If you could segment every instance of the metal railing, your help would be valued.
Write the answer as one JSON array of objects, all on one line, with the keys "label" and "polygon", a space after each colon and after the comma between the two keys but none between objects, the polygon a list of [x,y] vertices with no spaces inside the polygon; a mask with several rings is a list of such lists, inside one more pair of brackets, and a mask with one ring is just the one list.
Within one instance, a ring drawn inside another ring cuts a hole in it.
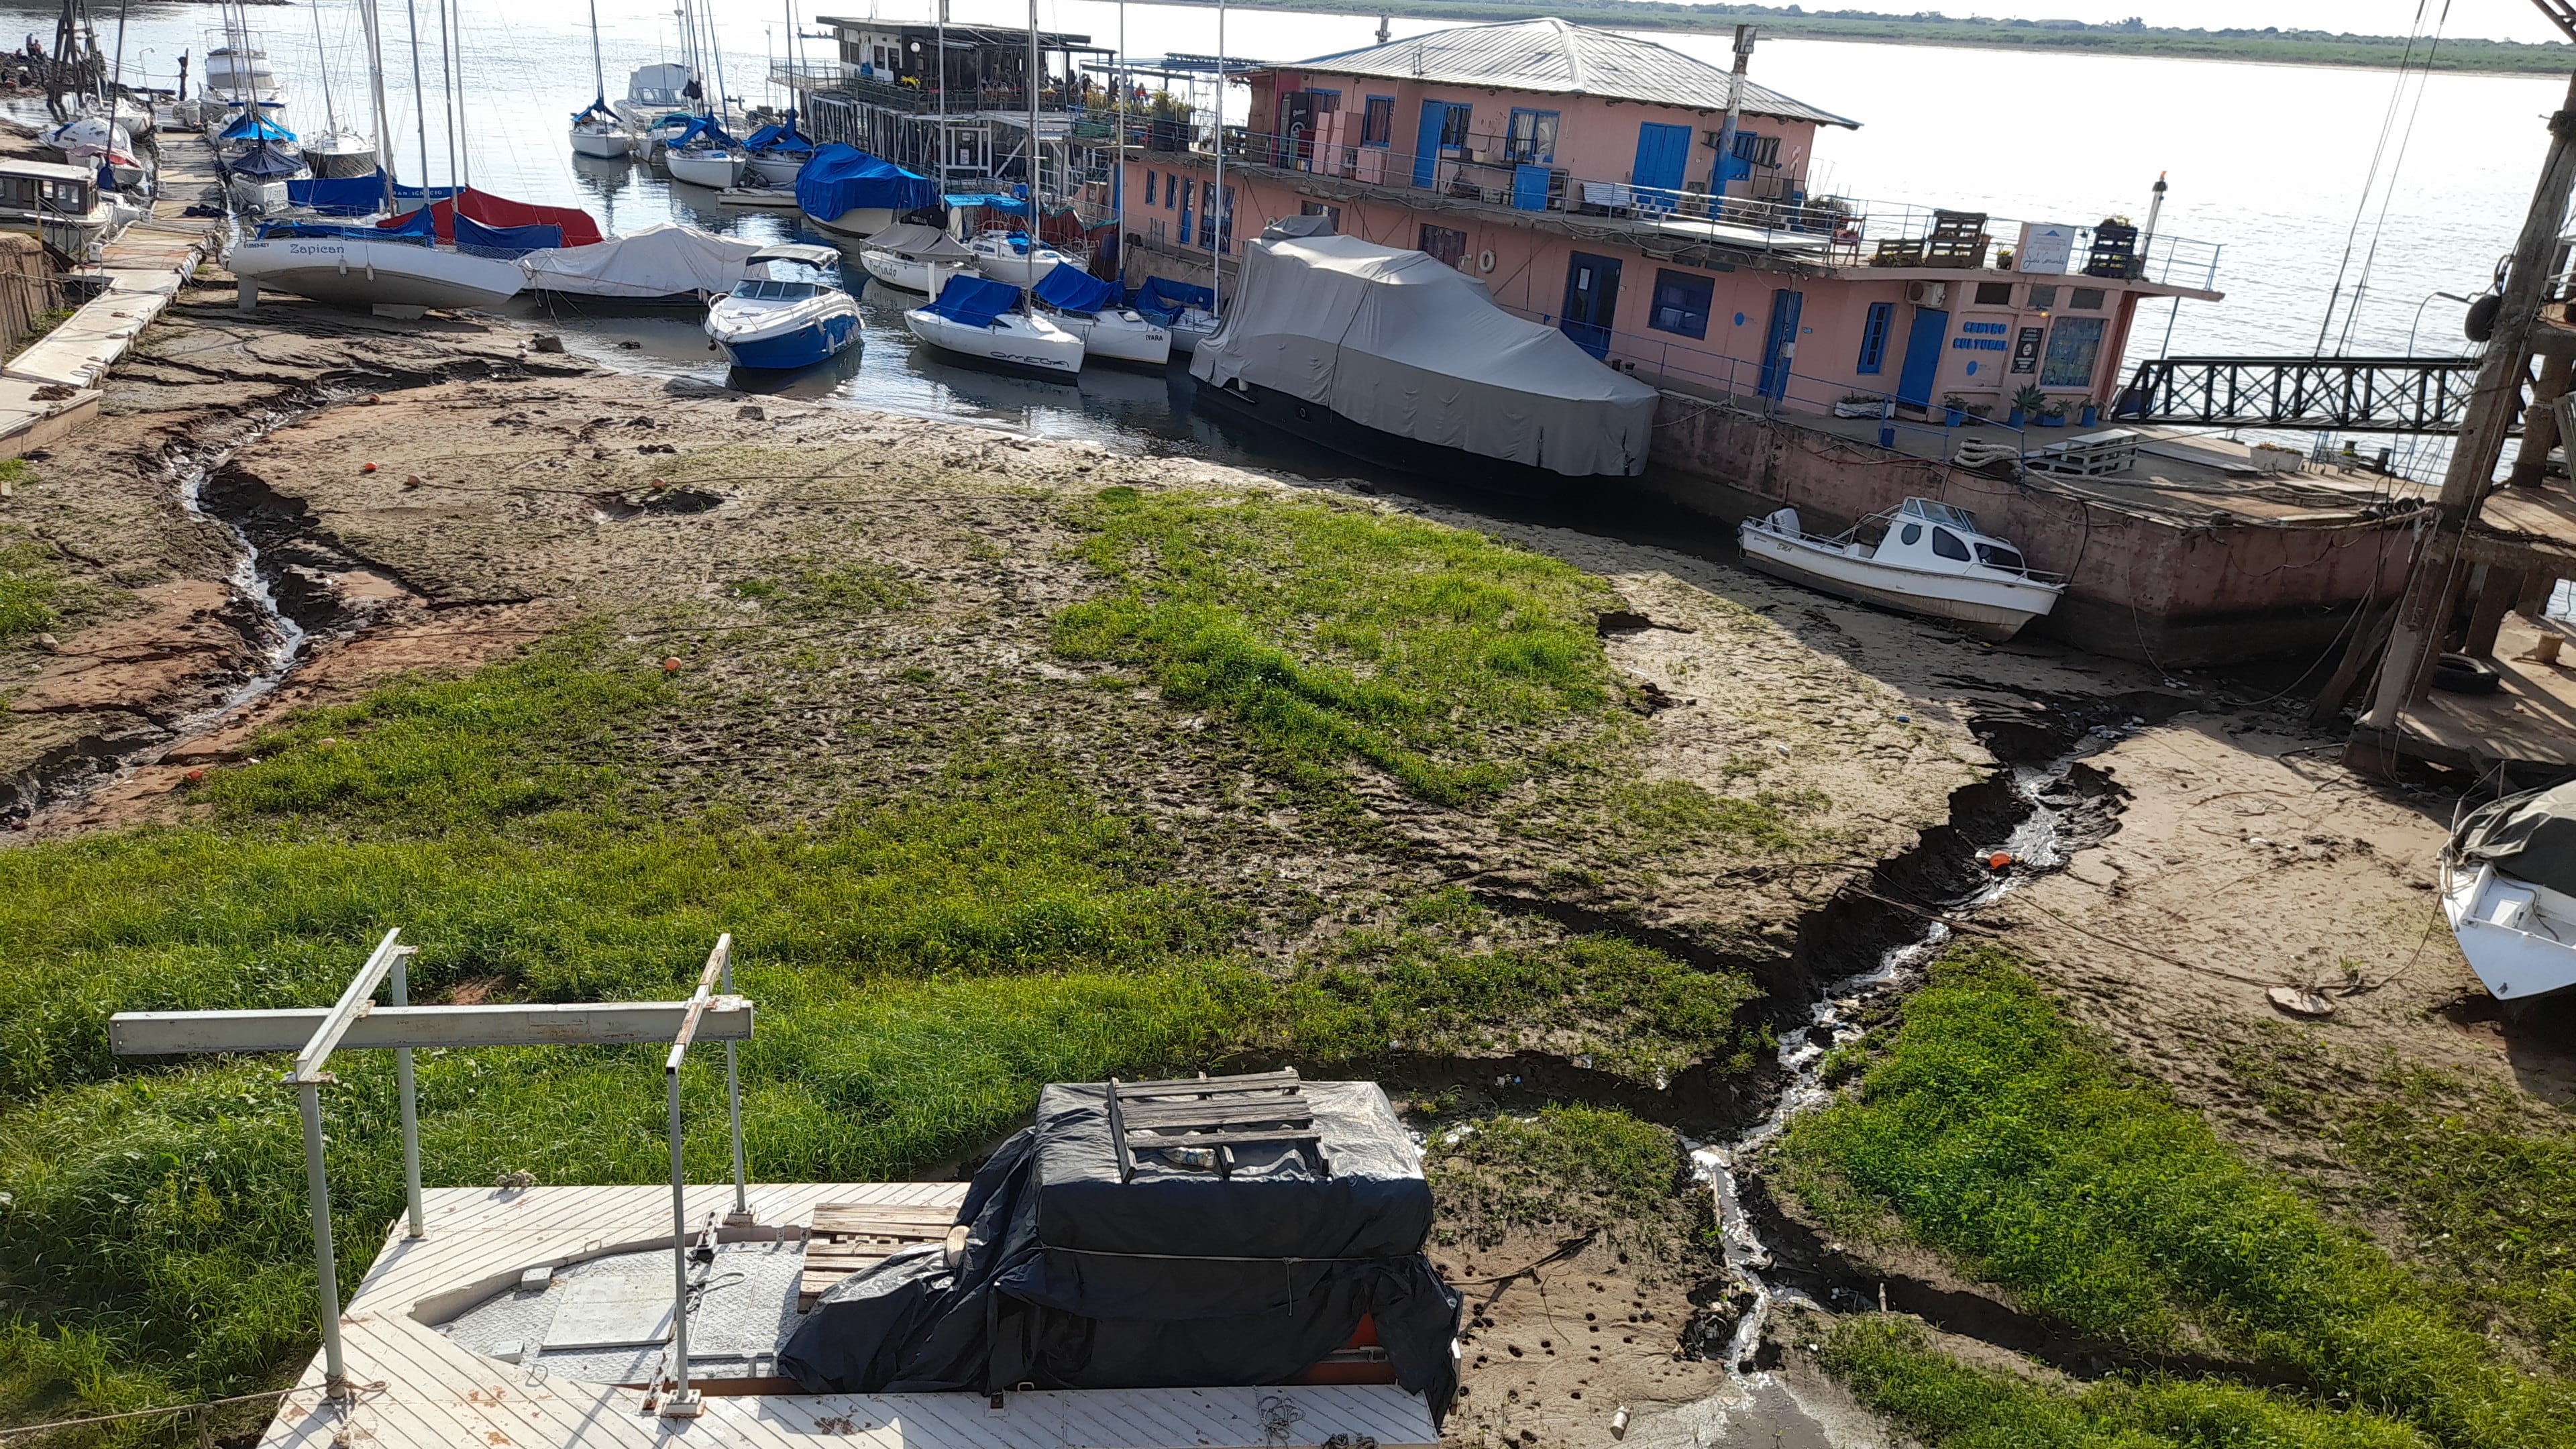
[{"label": "metal railing", "polygon": [[2178,357],[2144,361],[2119,399],[2118,417],[2127,420],[2220,427],[2262,427],[2353,432],[2456,433],[2482,360],[2476,356],[2449,358],[2310,357]]},{"label": "metal railing", "polygon": [[[867,73],[855,65],[775,65],[771,69],[770,83],[793,91],[827,93],[837,98],[911,114],[929,114],[944,109],[952,115],[962,116],[982,111],[1024,114],[1029,106],[1029,89],[1021,85],[948,87],[944,99],[938,87]],[[1085,93],[1078,85],[1053,84],[1038,87],[1038,105],[1041,112],[1082,112]]]}]

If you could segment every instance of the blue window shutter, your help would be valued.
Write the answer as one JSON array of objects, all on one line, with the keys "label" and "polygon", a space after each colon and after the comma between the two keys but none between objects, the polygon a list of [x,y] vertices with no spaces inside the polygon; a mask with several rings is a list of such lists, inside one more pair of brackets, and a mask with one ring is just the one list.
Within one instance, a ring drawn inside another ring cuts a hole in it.
[{"label": "blue window shutter", "polygon": [[1856,370],[1859,374],[1879,374],[1882,370],[1886,342],[1892,325],[1893,302],[1880,302],[1869,305]]}]

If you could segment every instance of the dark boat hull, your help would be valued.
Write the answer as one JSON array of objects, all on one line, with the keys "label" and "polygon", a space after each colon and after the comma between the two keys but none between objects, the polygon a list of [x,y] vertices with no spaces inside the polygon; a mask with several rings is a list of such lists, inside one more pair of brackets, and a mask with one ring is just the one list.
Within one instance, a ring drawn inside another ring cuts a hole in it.
[{"label": "dark boat hull", "polygon": [[1372,465],[1418,475],[1448,487],[1532,498],[1559,498],[1587,493],[1605,485],[1625,484],[1625,475],[1571,475],[1393,434],[1353,421],[1326,407],[1245,382],[1220,387],[1198,378],[1196,396],[1210,408],[1251,419]]}]

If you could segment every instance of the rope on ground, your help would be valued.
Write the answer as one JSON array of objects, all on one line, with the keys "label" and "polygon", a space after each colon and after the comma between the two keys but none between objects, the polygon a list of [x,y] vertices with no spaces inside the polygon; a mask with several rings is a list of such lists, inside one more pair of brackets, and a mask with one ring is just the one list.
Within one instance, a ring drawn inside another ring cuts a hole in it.
[{"label": "rope on ground", "polygon": [[306,1386],[298,1385],[284,1388],[200,1402],[20,1426],[0,1426],[0,1440],[81,1427],[149,1417],[177,1415],[240,1404],[280,1398]]}]

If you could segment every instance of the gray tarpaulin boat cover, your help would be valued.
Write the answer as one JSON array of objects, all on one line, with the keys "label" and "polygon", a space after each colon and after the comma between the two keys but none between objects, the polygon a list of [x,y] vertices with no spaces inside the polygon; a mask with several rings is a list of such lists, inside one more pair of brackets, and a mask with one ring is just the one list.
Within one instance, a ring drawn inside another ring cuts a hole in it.
[{"label": "gray tarpaulin boat cover", "polygon": [[533,289],[607,298],[642,299],[693,293],[726,293],[745,278],[747,260],[761,248],[758,244],[712,234],[682,225],[665,223],[589,245],[533,251],[517,259]]},{"label": "gray tarpaulin boat cover", "polygon": [[956,1219],[970,1228],[962,1260],[952,1269],[939,1245],[903,1251],[829,1288],[782,1347],[778,1366],[810,1392],[1006,1391],[1026,1382],[1041,1388],[1219,1387],[1290,1382],[1346,1344],[1367,1314],[1402,1388],[1425,1395],[1435,1415],[1444,1414],[1457,1385],[1451,1343],[1459,1328],[1460,1296],[1440,1280],[1422,1251],[1433,1212],[1418,1153],[1374,1082],[1303,1082],[1326,1172],[1292,1145],[1238,1145],[1230,1177],[1139,1150],[1131,1179],[1122,1181],[1100,1084],[1050,1085],[1041,1092],[1035,1125],[1008,1140],[976,1176]]},{"label": "gray tarpaulin boat cover", "polygon": [[1241,283],[1217,333],[1201,343],[1192,360],[1192,375],[1219,387],[1239,379],[1325,407],[1351,421],[1397,435],[1576,476],[1638,474],[1648,460],[1657,395],[1654,389],[1607,367],[1558,330],[1502,311],[1476,282],[1428,255],[1340,235],[1256,240],[1246,243]]},{"label": "gray tarpaulin boat cover", "polygon": [[915,223],[899,223],[866,237],[864,246],[917,260],[972,262],[975,254],[938,228]]},{"label": "gray tarpaulin boat cover", "polygon": [[2551,788],[2508,796],[2478,809],[2464,820],[2450,843],[2453,855],[2469,870],[2490,861],[2501,874],[2576,897],[2576,781]]}]

